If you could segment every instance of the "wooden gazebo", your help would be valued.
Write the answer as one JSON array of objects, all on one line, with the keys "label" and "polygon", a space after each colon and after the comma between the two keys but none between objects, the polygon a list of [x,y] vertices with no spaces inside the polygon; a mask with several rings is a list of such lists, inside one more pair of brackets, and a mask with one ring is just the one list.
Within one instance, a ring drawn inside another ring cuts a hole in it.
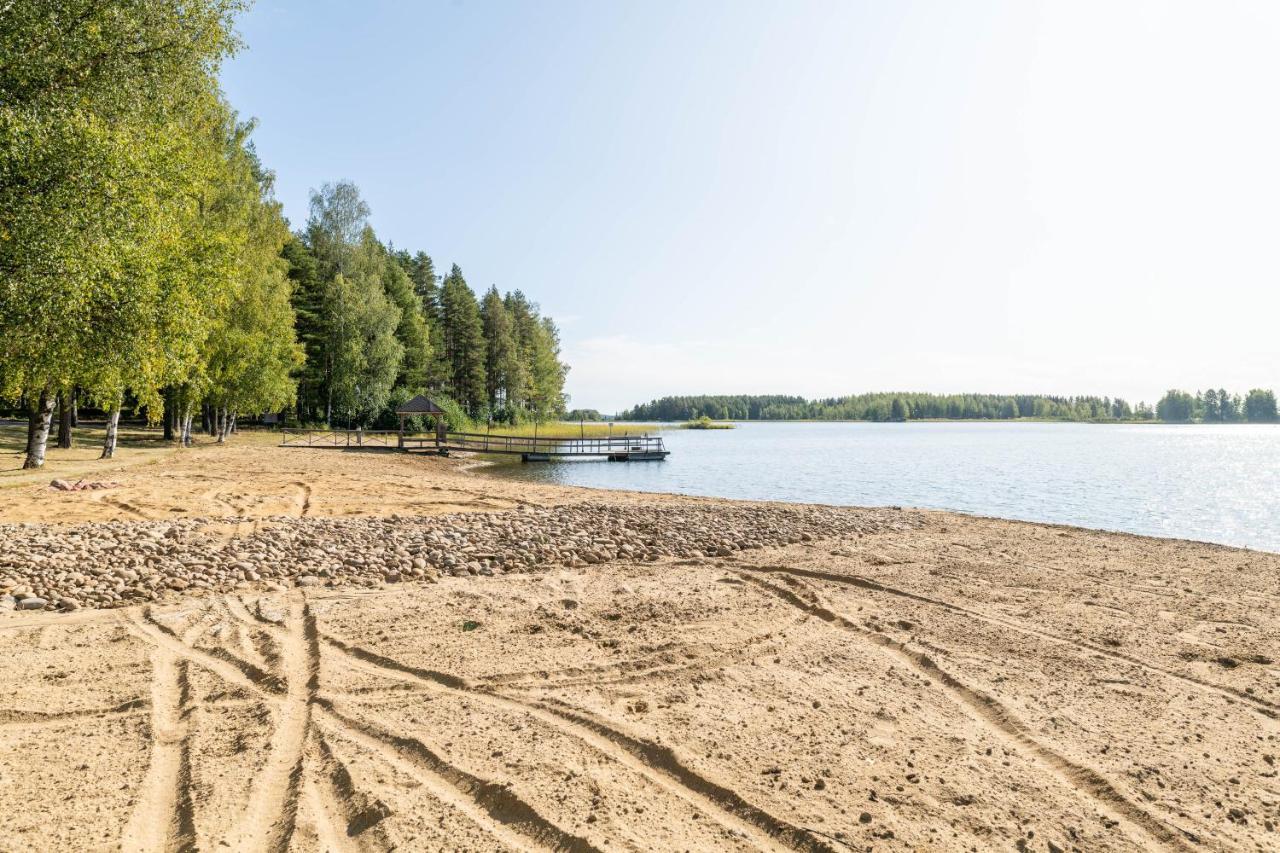
[{"label": "wooden gazebo", "polygon": [[410,416],[427,416],[434,418],[437,448],[445,444],[446,434],[446,423],[444,417],[446,413],[432,400],[422,395],[417,395],[396,409],[400,421],[399,434],[399,446],[404,448],[405,426],[405,419]]}]

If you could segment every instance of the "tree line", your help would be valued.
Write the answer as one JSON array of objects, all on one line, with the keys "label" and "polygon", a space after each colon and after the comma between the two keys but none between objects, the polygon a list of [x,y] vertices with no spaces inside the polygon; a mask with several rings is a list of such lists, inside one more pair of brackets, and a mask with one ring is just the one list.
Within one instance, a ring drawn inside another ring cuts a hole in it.
[{"label": "tree line", "polygon": [[428,393],[453,415],[454,426],[483,419],[510,423],[551,418],[563,412],[566,401],[563,388],[568,367],[560,359],[559,329],[519,289],[502,294],[492,285],[479,300],[455,263],[447,275],[437,275],[433,259],[423,251],[412,252],[381,243],[368,222],[370,210],[353,183],[337,182],[312,193],[307,226],[282,248],[294,289],[297,332],[305,353],[294,404],[297,421],[347,425],[393,425],[395,407],[419,393]]},{"label": "tree line", "polygon": [[1191,394],[1171,389],[1154,408],[1143,402],[1132,404],[1121,398],[1087,396],[1012,395],[881,392],[812,400],[797,396],[775,395],[700,395],[663,397],[619,413],[620,420],[688,421],[704,417],[721,420],[839,420],[862,421],[953,420],[999,420],[1030,419],[1087,422],[1165,421],[1170,422],[1276,422],[1276,400],[1271,391],[1254,390],[1242,398],[1222,390]]},{"label": "tree line", "polygon": [[59,444],[70,447],[70,423],[79,405],[106,413],[103,457],[114,454],[122,410],[165,424],[166,435],[190,444],[194,417],[221,441],[235,426],[237,414],[289,411],[299,420],[364,425],[389,422],[396,403],[424,390],[438,396],[457,418],[542,419],[564,409],[564,373],[555,324],[518,290],[502,295],[493,287],[478,301],[456,265],[441,279],[428,256],[382,245],[368,223],[369,209],[347,181],[314,192],[307,226],[293,234],[274,195],[274,175],[259,160],[250,138],[254,123],[239,119],[217,84],[218,67],[240,46],[233,25],[242,0],[24,0],[0,12],[0,396],[28,414],[26,468],[43,465],[54,409],[60,409]]},{"label": "tree line", "polygon": [[1236,423],[1240,422],[1261,423],[1275,423],[1278,419],[1276,396],[1273,391],[1266,389],[1252,389],[1245,395],[1231,394],[1225,389],[1212,389],[1194,394],[1171,388],[1156,405],[1156,418],[1169,423]]}]

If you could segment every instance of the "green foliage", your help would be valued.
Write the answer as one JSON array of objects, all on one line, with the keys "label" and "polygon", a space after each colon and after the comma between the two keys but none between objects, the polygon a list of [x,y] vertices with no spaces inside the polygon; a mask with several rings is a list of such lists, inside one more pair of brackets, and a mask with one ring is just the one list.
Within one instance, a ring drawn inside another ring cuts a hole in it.
[{"label": "green foliage", "polygon": [[1187,423],[1193,421],[1198,415],[1196,400],[1189,393],[1175,389],[1171,389],[1157,402],[1156,411],[1159,420],[1171,423]]},{"label": "green foliage", "polygon": [[514,413],[508,407],[511,388],[520,381],[522,370],[513,320],[496,287],[491,287],[484,296],[481,311],[482,326],[486,345],[485,371],[486,375],[486,389],[489,411],[495,420],[506,421],[515,421]]},{"label": "green foliage", "polygon": [[215,408],[224,422],[237,414],[278,410],[296,403],[298,421],[368,423],[393,413],[394,402],[424,391],[449,402],[451,422],[461,429],[495,412],[514,421],[561,412],[564,374],[554,324],[523,300],[519,323],[495,288],[487,295],[484,317],[457,266],[442,288],[429,255],[389,250],[368,226],[369,208],[352,182],[327,183],[312,195],[310,216],[303,232],[291,236],[273,193],[273,176],[259,161],[249,140],[252,122],[239,122],[217,86],[219,65],[238,45],[231,25],[244,0],[23,0],[0,9],[0,395],[33,410],[31,462],[42,462],[50,399],[76,389],[88,403],[116,412],[127,402],[187,433],[193,409]]},{"label": "green foliage", "polygon": [[1244,402],[1244,410],[1246,419],[1250,422],[1267,423],[1277,422],[1277,403],[1275,395],[1271,390],[1253,389],[1248,392]]},{"label": "green foliage", "polygon": [[445,358],[449,368],[447,390],[463,407],[470,417],[480,417],[486,402],[486,382],[485,363],[487,351],[482,320],[474,294],[466,282],[459,267],[455,264],[443,284],[440,297],[441,305],[442,337]]},{"label": "green foliage", "polygon": [[586,409],[579,408],[570,410],[565,413],[563,417],[566,422],[599,422],[604,420],[602,413],[595,409],[586,408]]},{"label": "green foliage", "polygon": [[714,421],[709,417],[704,415],[696,419],[687,422],[683,424],[683,428],[697,430],[710,430],[731,429],[735,428],[735,424],[728,422]]},{"label": "green foliage", "polygon": [[295,336],[291,284],[281,250],[291,238],[279,204],[272,197],[273,174],[262,169],[253,152],[243,146],[247,128],[232,141],[228,178],[223,188],[229,221],[234,220],[239,249],[227,307],[217,315],[200,357],[205,380],[204,401],[228,411],[264,412],[280,409],[293,403],[297,386],[291,374],[303,363],[304,353]]},{"label": "green foliage", "polygon": [[520,290],[507,294],[504,303],[512,320],[519,357],[519,369],[508,381],[508,398],[511,405],[516,406],[532,415],[537,420],[549,420],[564,411],[567,399],[563,393],[563,387],[568,368],[561,360],[558,330],[550,318],[541,316],[537,305],[530,302]]},{"label": "green foliage", "polygon": [[471,419],[462,405],[447,395],[438,394],[431,399],[445,412],[444,419],[447,427],[450,431],[465,432],[472,432],[478,429],[477,423]]},{"label": "green foliage", "polygon": [[[199,351],[228,300],[223,291],[234,281],[239,236],[215,201],[232,162],[227,143],[233,121],[216,88],[217,65],[235,46],[230,19],[240,4],[215,0],[121,0],[114,2],[29,0],[6,6],[0,17],[0,272],[1,394],[45,399],[52,390],[83,386],[91,399],[114,408],[128,390],[150,407],[160,404],[160,386],[180,380],[197,367]],[[43,446],[28,459],[42,460]]]},{"label": "green foliage", "polygon": [[1141,403],[1136,410],[1120,398],[969,394],[947,395],[899,392],[895,393],[869,393],[845,397],[810,400],[796,396],[771,395],[693,396],[666,397],[634,407],[620,414],[622,420],[682,421],[707,417],[714,420],[852,420],[881,421],[919,419],[940,420],[949,419],[984,420],[1028,418],[1081,421],[1151,419],[1155,414]]},{"label": "green foliage", "polygon": [[388,401],[404,348],[394,336],[401,314],[382,289],[380,279],[365,272],[355,272],[350,279],[340,273],[326,284],[324,303],[327,324],[326,349],[329,363],[328,390],[328,422],[339,419],[360,425],[377,414]]},{"label": "green foliage", "polygon": [[396,385],[421,390],[427,387],[432,359],[432,348],[427,320],[422,308],[421,300],[408,274],[382,248],[369,228],[365,238],[377,247],[377,253],[384,256],[383,285],[388,297],[400,309],[400,319],[395,334],[403,348],[403,356],[396,379]]}]

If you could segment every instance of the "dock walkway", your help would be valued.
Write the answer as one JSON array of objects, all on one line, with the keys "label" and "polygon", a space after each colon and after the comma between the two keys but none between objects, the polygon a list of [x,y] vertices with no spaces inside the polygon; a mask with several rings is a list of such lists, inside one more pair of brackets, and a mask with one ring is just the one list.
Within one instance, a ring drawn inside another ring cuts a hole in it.
[{"label": "dock walkway", "polygon": [[447,455],[452,451],[508,455],[519,455],[525,462],[580,458],[602,458],[612,461],[662,461],[670,454],[660,436],[626,435],[601,437],[537,436],[516,436],[481,433],[446,433],[442,436],[405,436],[394,430],[317,430],[283,429],[281,446],[361,448],[372,449],[380,448]]}]

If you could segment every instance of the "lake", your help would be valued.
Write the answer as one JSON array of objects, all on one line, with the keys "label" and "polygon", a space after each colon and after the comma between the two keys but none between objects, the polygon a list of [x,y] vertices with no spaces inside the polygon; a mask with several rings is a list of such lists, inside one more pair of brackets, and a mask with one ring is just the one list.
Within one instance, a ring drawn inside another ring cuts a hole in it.
[{"label": "lake", "polygon": [[901,505],[1189,539],[1280,551],[1280,425],[1120,425],[956,422],[886,423],[756,423],[739,424],[735,430],[663,430],[670,456],[665,462],[616,463],[587,461],[495,465],[488,470],[498,476],[591,487],[746,499],[855,505]]}]

